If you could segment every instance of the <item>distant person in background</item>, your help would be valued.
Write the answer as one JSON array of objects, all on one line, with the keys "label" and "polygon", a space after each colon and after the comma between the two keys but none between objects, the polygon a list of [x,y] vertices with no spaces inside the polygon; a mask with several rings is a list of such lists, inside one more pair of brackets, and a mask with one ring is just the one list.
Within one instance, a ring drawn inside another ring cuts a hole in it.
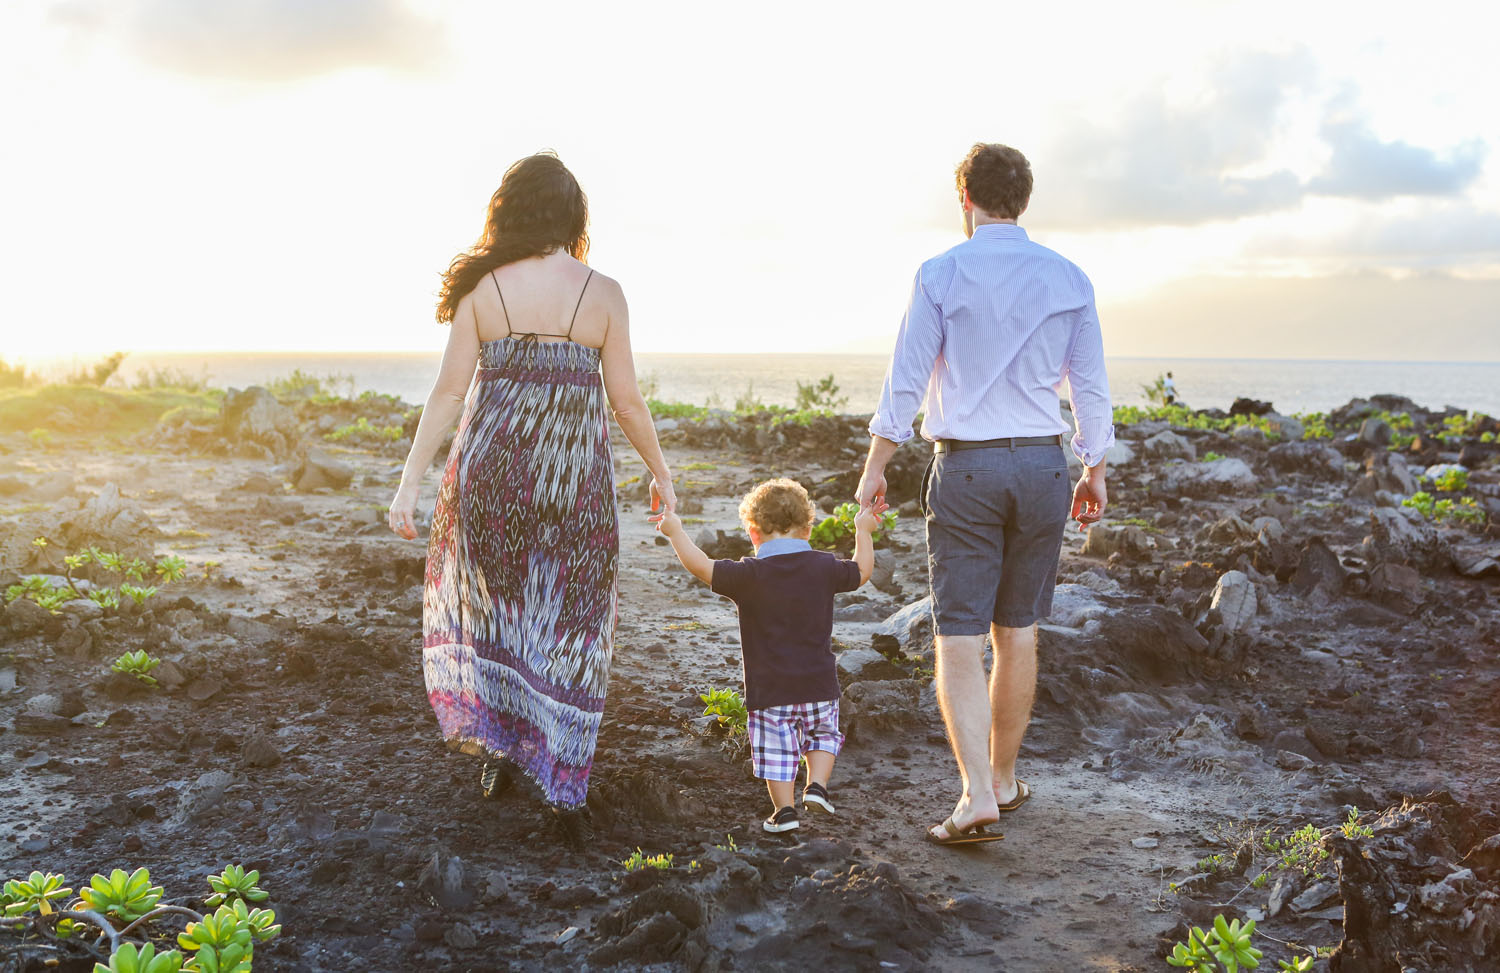
[{"label": "distant person in background", "polygon": [[[1104,455],[1114,440],[1110,398],[1092,285],[1081,270],[1054,252],[1032,242],[1016,222],[1027,206],[1033,185],[1030,164],[1018,150],[1000,144],[977,144],[956,170],[966,241],[924,263],[917,274],[876,413],[870,423],[872,442],[856,497],[863,507],[885,497],[885,466],[900,444],[911,438],[916,412],[925,412],[921,434],[935,446],[919,499],[925,510],[935,633],[937,697],[961,774],[962,793],[947,820],[927,830],[926,839],[944,845],[998,840],[986,827],[1030,798],[1030,786],[1014,775],[1017,755],[1030,715],[1036,683],[1036,622],[1049,614],[1065,523],[1071,514],[1082,526],[1098,522],[1107,504]],[[1085,468],[1070,493],[1057,388],[1067,378],[1076,425],[1070,444]],[[982,653],[987,630],[994,648],[987,690]]]},{"label": "distant person in background", "polygon": [[587,199],[571,172],[553,154],[537,154],[514,163],[491,199],[484,234],[474,248],[454,259],[445,276],[436,317],[452,326],[436,382],[426,404],[389,513],[389,525],[401,538],[417,538],[414,516],[420,483],[448,431],[462,414],[439,487],[428,544],[423,619],[423,667],[429,698],[448,746],[486,759],[479,781],[486,797],[498,797],[519,772],[534,781],[575,845],[591,834],[584,805],[610,670],[617,603],[618,529],[606,403],[649,471],[652,510],[676,508],[671,476],[635,376],[626,303],[620,284],[586,265]]},{"label": "distant person in background", "polygon": [[1174,404],[1177,398],[1177,391],[1172,372],[1168,371],[1165,375],[1162,387],[1164,399],[1165,403],[1169,405]]}]

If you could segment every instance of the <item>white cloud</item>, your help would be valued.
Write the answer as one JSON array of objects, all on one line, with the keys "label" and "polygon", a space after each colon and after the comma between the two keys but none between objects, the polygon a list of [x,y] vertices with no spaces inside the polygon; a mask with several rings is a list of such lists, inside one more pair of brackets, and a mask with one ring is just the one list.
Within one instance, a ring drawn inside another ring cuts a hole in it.
[{"label": "white cloud", "polygon": [[54,20],[81,33],[113,36],[135,57],[156,68],[202,78],[279,82],[308,78],[351,68],[374,68],[416,73],[434,67],[445,48],[441,26],[412,12],[399,0],[134,0],[108,3],[82,1],[55,7]]},{"label": "white cloud", "polygon": [[1376,200],[1408,195],[1429,196],[1456,196],[1468,189],[1481,174],[1487,151],[1487,145],[1480,139],[1470,139],[1449,150],[1444,158],[1435,151],[1400,140],[1382,141],[1371,129],[1367,121],[1360,118],[1341,118],[1328,120],[1322,133],[1333,150],[1327,169],[1308,184],[1308,191],[1314,194]]}]

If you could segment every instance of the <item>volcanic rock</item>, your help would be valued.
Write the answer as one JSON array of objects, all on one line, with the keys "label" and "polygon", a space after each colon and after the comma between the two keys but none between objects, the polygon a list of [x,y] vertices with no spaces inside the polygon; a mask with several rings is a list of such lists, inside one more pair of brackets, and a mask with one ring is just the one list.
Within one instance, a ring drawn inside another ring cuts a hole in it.
[{"label": "volcanic rock", "polygon": [[12,633],[19,635],[28,635],[40,631],[50,623],[54,616],[46,609],[28,598],[17,598],[5,606],[3,616],[5,623]]},{"label": "volcanic rock", "polygon": [[1165,492],[1194,496],[1215,496],[1232,493],[1243,493],[1252,491],[1258,487],[1258,479],[1245,461],[1232,457],[1205,462],[1177,464],[1166,468],[1159,483]]},{"label": "volcanic rock", "polygon": [[880,681],[906,678],[907,673],[875,649],[867,648],[855,648],[839,653],[836,658],[838,676],[841,686],[847,687],[849,684],[862,681]]},{"label": "volcanic rock", "polygon": [[1195,462],[1197,457],[1196,450],[1190,441],[1181,435],[1170,430],[1165,430],[1146,439],[1142,444],[1142,450],[1149,457],[1162,460],[1182,459],[1188,462]]},{"label": "volcanic rock", "polygon": [[1210,618],[1228,633],[1233,634],[1246,629],[1254,619],[1257,609],[1257,596],[1254,583],[1241,571],[1235,570],[1226,573],[1219,578],[1213,593],[1210,608]]},{"label": "volcanic rock", "polygon": [[353,468],[345,462],[335,459],[321,449],[310,449],[295,471],[292,478],[297,490],[303,492],[310,492],[321,488],[342,489],[348,486],[353,477]]},{"label": "volcanic rock", "polygon": [[220,432],[226,442],[233,446],[251,443],[264,448],[277,458],[286,455],[297,436],[298,428],[296,416],[292,410],[278,402],[272,394],[263,387],[252,386],[243,390],[230,388],[226,393],[219,418]]}]

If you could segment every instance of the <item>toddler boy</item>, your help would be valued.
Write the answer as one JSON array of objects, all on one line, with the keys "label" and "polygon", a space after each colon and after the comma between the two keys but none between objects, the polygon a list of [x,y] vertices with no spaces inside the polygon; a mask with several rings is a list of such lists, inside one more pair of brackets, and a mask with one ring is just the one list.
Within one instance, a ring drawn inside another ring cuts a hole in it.
[{"label": "toddler boy", "polygon": [[803,486],[786,478],[759,483],[743,500],[738,512],[756,550],[754,558],[711,560],[688,538],[679,518],[668,512],[658,524],[685,568],[717,592],[734,600],[739,610],[749,734],[755,775],[767,781],[774,813],[762,823],[765,831],[777,834],[800,827],[794,796],[798,762],[805,755],[808,769],[803,806],[834,813],[827,783],[844,738],[839,729],[839,683],[831,642],[834,594],[854,590],[868,580],[873,568],[873,532],[886,505],[883,500],[861,510],[855,520],[856,540],[853,560],[812,549],[808,540],[816,513]]}]

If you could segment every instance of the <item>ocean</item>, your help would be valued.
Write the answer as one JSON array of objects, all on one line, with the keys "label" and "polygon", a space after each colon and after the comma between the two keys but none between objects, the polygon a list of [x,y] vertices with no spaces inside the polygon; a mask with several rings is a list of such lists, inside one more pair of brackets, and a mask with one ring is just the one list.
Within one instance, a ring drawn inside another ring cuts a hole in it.
[{"label": "ocean", "polygon": [[[1226,408],[1239,396],[1269,401],[1282,413],[1326,411],[1355,398],[1380,393],[1402,394],[1431,409],[1449,405],[1500,416],[1500,363],[1334,361],[1247,359],[1109,358],[1107,367],[1116,404],[1144,403],[1142,387],[1164,372],[1172,371],[1182,401],[1196,408]],[[885,356],[820,354],[675,354],[639,353],[636,358],[638,378],[658,399],[730,407],[747,396],[768,404],[792,405],[799,382],[810,383],[831,374],[848,413],[870,412],[876,406],[887,363]],[[127,382],[146,369],[174,368],[221,386],[244,387],[299,370],[320,376],[339,376],[344,389],[390,392],[412,403],[424,402],[436,372],[438,355],[417,353],[140,353],[127,357],[119,376]]]}]

